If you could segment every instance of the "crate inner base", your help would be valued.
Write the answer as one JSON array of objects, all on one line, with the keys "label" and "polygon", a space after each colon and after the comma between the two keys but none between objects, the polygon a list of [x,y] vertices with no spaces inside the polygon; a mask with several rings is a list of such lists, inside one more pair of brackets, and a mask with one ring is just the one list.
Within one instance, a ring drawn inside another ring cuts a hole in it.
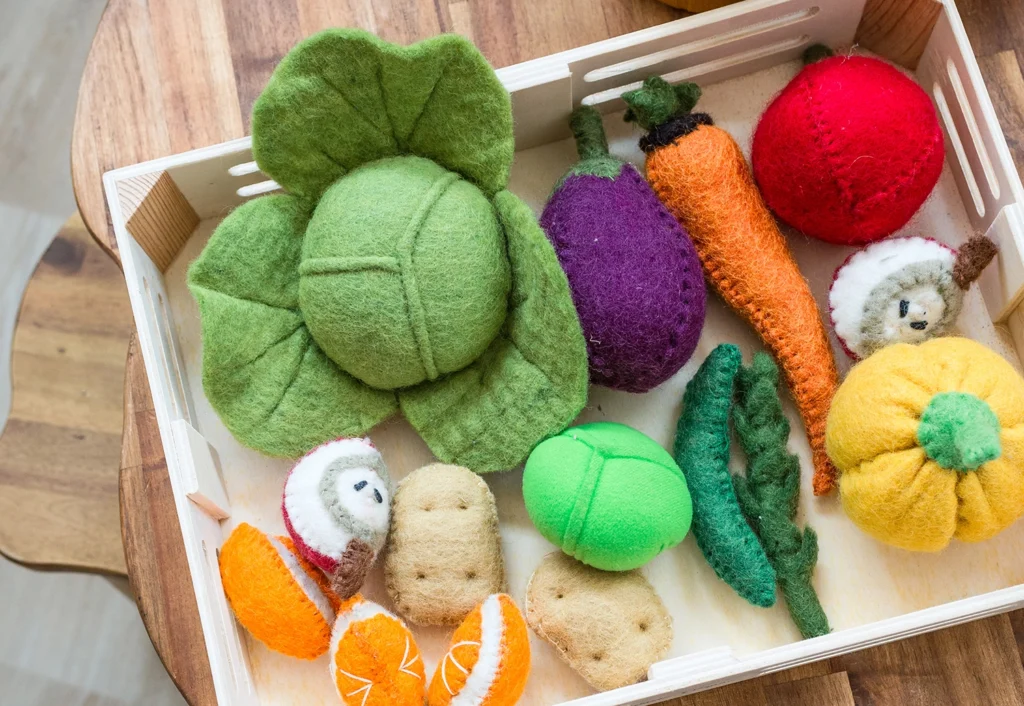
[{"label": "crate inner base", "polygon": [[[860,532],[844,515],[837,497],[813,498],[810,483],[810,455],[804,431],[788,395],[783,399],[792,427],[789,448],[800,456],[803,474],[800,521],[812,525],[819,535],[820,556],[814,582],[835,631],[1020,584],[1024,579],[1024,521],[984,544],[969,545],[956,542],[939,554],[917,554],[887,547]],[[680,545],[662,554],[643,569],[674,619],[674,641],[666,659],[727,645],[739,657],[800,640],[781,598],[775,607],[761,610],[746,603],[718,579],[702,557],[691,535]],[[200,332],[197,308],[185,285],[186,266],[198,255],[218,221],[204,221],[166,274],[167,291],[197,417],[193,423],[217,451],[233,514],[224,524],[225,536],[239,522],[248,522],[268,532],[284,533],[279,497],[290,462],[269,458],[239,445],[223,426],[202,393]],[[595,387],[579,422],[609,420],[632,425],[670,448],[685,386],[707,354],[722,341],[739,344],[747,362],[762,347],[754,332],[713,295],[709,294],[707,320],[697,353],[673,379],[646,395],[632,395]],[[271,652],[247,636],[249,659],[262,704],[338,704],[326,657],[308,663]],[[520,470],[485,476],[497,499],[510,594],[522,605],[529,578],[543,556],[555,549],[533,529],[522,502]],[[736,137],[748,155],[752,130],[766,103],[798,72],[800,64],[794,62],[707,87],[699,108]],[[539,213],[554,184],[576,158],[574,145],[569,140],[517,153],[510,187]],[[555,704],[594,693],[545,642],[532,635],[533,668],[522,706]],[[925,235],[956,246],[972,232],[948,164],[933,196],[900,235]],[[398,417],[371,431],[397,481],[432,458],[419,437]],[[790,243],[822,309],[827,314],[827,291],[835,269],[852,251],[789,233]],[[977,288],[970,291],[960,322],[962,333],[992,347],[1020,368],[1016,352],[991,321]],[[639,133],[615,114],[605,117],[612,153],[642,166],[643,156],[636,146]],[[447,647],[450,629],[413,628],[429,675]],[[391,608],[378,565],[365,587],[364,595]],[[844,374],[851,364],[833,339],[837,360]],[[733,471],[740,471],[744,464],[734,445]]]}]

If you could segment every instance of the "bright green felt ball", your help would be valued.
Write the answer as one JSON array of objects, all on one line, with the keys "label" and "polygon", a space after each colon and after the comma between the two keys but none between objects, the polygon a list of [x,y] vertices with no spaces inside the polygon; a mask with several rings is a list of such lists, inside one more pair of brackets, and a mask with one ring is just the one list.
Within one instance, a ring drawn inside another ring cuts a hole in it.
[{"label": "bright green felt ball", "polygon": [[491,202],[476,186],[429,160],[412,156],[381,159],[350,172],[326,190],[310,221],[303,246],[299,286],[300,308],[317,345],[341,368],[374,388],[392,389],[414,385],[461,369],[478,358],[498,333],[506,317],[511,275],[503,235]]},{"label": "bright green felt ball", "polygon": [[670,454],[656,442],[640,432],[621,424],[600,422],[570,428],[538,445],[527,460],[523,477],[523,492],[526,508],[534,524],[544,537],[575,558],[598,569],[623,571],[641,567],[662,551],[679,543],[689,531],[692,515],[692,505],[685,478]]}]

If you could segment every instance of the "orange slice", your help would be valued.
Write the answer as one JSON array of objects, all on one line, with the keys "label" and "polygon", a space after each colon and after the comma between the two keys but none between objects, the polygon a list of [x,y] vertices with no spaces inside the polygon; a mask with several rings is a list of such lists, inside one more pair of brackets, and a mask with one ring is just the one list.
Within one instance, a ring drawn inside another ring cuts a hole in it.
[{"label": "orange slice", "polygon": [[272,650],[303,659],[315,659],[327,651],[338,602],[322,573],[298,555],[290,538],[269,536],[249,524],[243,523],[236,527],[221,547],[219,561],[223,588],[238,621],[255,638]]},{"label": "orange slice", "polygon": [[449,650],[439,664],[431,682],[428,694],[428,706],[513,706],[520,698],[525,688],[530,669],[530,646],[526,623],[520,610],[507,594],[495,594],[486,599],[470,613],[454,634]]},{"label": "orange slice", "polygon": [[331,637],[330,658],[331,673],[341,700],[347,706],[423,706],[425,687],[424,665],[417,646],[410,631],[401,620],[380,606],[357,595],[342,605]]}]

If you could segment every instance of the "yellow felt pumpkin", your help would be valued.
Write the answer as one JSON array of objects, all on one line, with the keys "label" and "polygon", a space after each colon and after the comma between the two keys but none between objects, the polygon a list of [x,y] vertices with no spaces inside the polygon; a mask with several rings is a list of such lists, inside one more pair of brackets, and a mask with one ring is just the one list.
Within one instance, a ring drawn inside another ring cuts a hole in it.
[{"label": "yellow felt pumpkin", "polygon": [[827,427],[827,452],[840,472],[840,492],[845,511],[860,528],[880,541],[909,550],[939,551],[954,538],[971,543],[988,539],[1012,524],[1024,511],[1024,380],[1005,359],[978,343],[964,338],[938,338],[919,345],[898,344],[884,348],[853,368],[833,399]]}]

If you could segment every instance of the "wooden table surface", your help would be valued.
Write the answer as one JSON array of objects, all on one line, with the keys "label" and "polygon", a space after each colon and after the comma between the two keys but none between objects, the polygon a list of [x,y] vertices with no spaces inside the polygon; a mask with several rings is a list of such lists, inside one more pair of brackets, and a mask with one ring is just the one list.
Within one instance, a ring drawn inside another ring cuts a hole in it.
[{"label": "wooden table surface", "polygon": [[[668,21],[685,14],[651,0],[147,0],[111,0],[100,24],[83,77],[72,145],[72,177],[83,220],[102,247],[118,259],[100,182],[103,171],[240,137],[247,134],[250,108],[279,59],[301,38],[328,26],[362,26],[389,40],[406,43],[447,30],[469,35],[495,66],[509,65]],[[1024,704],[1024,615],[1017,612],[670,702],[689,705],[806,704]],[[143,620],[169,672],[192,706],[214,703],[212,684],[145,372],[133,341],[129,351],[125,385],[125,420],[120,481],[122,528],[129,574]],[[957,0],[1018,165],[1024,163],[1024,83],[1018,46],[1024,45],[1024,4],[1019,0]],[[876,16],[888,24],[931,12],[935,0],[871,0]]]}]

